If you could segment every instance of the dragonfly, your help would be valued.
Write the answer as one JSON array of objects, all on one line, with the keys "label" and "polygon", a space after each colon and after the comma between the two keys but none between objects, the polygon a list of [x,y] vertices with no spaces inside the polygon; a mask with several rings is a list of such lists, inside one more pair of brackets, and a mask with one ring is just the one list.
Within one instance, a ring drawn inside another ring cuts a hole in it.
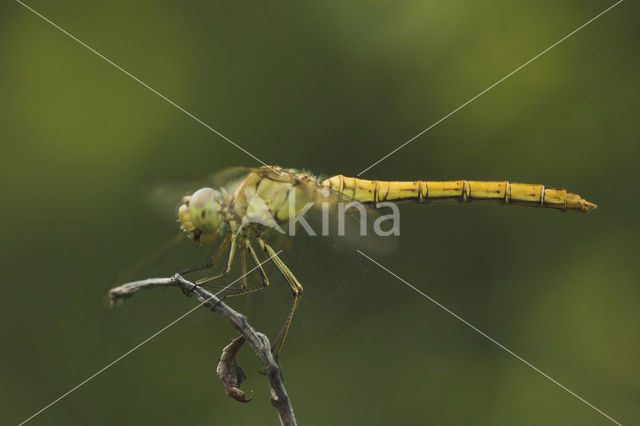
[{"label": "dragonfly", "polygon": [[[303,286],[264,237],[267,233],[280,232],[309,208],[324,208],[323,212],[335,212],[338,205],[344,210],[344,202],[357,203],[368,208],[397,203],[435,204],[440,203],[487,203],[556,209],[563,211],[570,210],[587,213],[598,206],[567,190],[538,185],[503,181],[479,181],[465,180],[443,181],[394,181],[370,180],[338,175],[324,179],[307,172],[273,166],[234,169],[234,179],[228,178],[229,183],[218,187],[204,187],[182,198],[182,203],[178,209],[178,219],[181,229],[190,239],[203,245],[221,241],[219,247],[205,264],[180,272],[186,274],[211,268],[226,255],[223,269],[220,273],[199,279],[194,284],[224,289],[227,296],[238,296],[256,292],[269,287],[270,281],[262,265],[254,244],[271,260],[290,288],[293,298],[285,320],[272,348],[274,355],[279,356],[290,328],[294,315],[303,295]],[[238,286],[226,287],[212,283],[228,274],[232,268],[238,252],[242,273],[242,280]],[[249,287],[247,283],[247,257],[260,277],[261,286]]]}]

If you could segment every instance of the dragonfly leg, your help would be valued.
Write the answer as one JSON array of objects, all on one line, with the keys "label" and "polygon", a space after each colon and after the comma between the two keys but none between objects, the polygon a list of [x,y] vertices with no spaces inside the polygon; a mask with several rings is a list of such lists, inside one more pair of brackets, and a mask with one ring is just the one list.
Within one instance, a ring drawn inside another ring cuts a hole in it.
[{"label": "dragonfly leg", "polygon": [[240,248],[241,270],[242,277],[241,288],[245,291],[248,287],[247,280],[247,266],[246,251],[246,247],[248,242],[247,238],[243,236],[240,241]]},{"label": "dragonfly leg", "polygon": [[252,260],[258,271],[261,278],[263,284],[263,288],[266,288],[270,283],[268,278],[262,266],[262,264],[258,258],[256,252],[249,242],[247,245],[247,250]]},{"label": "dragonfly leg", "polygon": [[199,279],[201,280],[196,281],[196,285],[201,285],[218,279],[226,275],[230,272],[233,262],[236,249],[236,237],[234,233],[229,233],[230,242],[230,246],[226,263],[224,270],[219,274],[210,277]]},{"label": "dragonfly leg", "polygon": [[[251,259],[259,273],[262,281],[262,286],[260,287],[249,289],[243,286],[237,287],[226,287],[221,285],[205,284],[204,286],[221,289],[225,289],[229,291],[225,296],[230,297],[243,295],[259,291],[269,286],[270,282],[259,260],[255,251],[247,238],[245,245]],[[243,271],[243,275],[246,276],[246,271]]]},{"label": "dragonfly leg", "polygon": [[257,235],[257,240],[261,247],[272,260],[277,268],[287,281],[290,286],[293,296],[293,301],[284,323],[274,343],[272,350],[276,358],[279,356],[287,336],[295,311],[301,300],[303,292],[303,287],[294,275],[282,260],[278,256],[276,252],[263,240]]},{"label": "dragonfly leg", "polygon": [[231,240],[231,235],[232,234],[228,233],[221,245],[218,248],[214,254],[206,264],[188,269],[179,273],[180,275],[184,275],[188,274],[204,269],[206,269],[214,265],[224,253],[229,244]]}]

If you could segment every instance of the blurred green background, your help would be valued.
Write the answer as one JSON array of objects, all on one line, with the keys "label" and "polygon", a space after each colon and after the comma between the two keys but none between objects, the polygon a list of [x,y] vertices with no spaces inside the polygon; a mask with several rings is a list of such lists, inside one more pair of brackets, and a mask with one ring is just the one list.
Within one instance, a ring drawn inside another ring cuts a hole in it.
[{"label": "blurred green background", "polygon": [[[622,423],[640,425],[640,293],[638,260],[640,41],[637,4],[626,1],[362,176],[381,179],[506,179],[568,188],[601,206],[591,215],[495,206],[419,206],[403,208],[402,233],[396,252],[378,261]],[[266,162],[332,175],[357,173],[612,4],[607,1],[453,1],[233,2],[123,1],[101,2],[30,0],[29,5]],[[2,308],[0,315],[0,424],[17,424],[194,306],[195,301],[170,290],[140,294],[116,310],[107,308],[104,297],[120,272],[176,234],[174,219],[155,212],[142,195],[148,182],[258,163],[15,2],[0,5],[0,98],[2,217]],[[356,297],[345,298],[345,308],[335,313],[331,298],[305,298],[302,305],[333,319],[311,333],[293,335],[280,358],[299,424],[581,425],[609,424],[607,419],[378,268],[370,265],[365,272],[352,274]],[[228,425],[278,424],[265,381],[249,347],[240,358],[249,378],[243,387],[256,393],[254,401],[243,405],[228,398],[214,373],[221,350],[236,334],[221,318],[199,309],[34,419],[31,424]],[[308,289],[333,288],[321,272],[303,282]],[[264,302],[261,310],[281,315],[280,308]],[[304,275],[306,264],[291,267]],[[273,288],[286,285],[274,276]]]}]

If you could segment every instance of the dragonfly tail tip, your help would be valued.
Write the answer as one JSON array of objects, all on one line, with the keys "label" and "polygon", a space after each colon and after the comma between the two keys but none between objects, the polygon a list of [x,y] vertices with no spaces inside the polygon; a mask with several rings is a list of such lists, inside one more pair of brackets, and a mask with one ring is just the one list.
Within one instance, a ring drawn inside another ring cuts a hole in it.
[{"label": "dragonfly tail tip", "polygon": [[587,213],[592,210],[594,210],[598,208],[598,205],[594,203],[584,200],[583,199],[582,208],[581,210],[586,213]]}]

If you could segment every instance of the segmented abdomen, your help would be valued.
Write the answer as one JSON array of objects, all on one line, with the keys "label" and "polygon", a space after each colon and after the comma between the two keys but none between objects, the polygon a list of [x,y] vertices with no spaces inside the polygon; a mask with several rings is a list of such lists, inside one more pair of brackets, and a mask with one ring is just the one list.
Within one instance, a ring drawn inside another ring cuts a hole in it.
[{"label": "segmented abdomen", "polygon": [[534,207],[543,207],[564,210],[577,210],[586,213],[598,206],[583,199],[578,195],[562,189],[550,188],[540,185],[517,183],[511,183],[507,181],[472,181],[468,180],[446,181],[379,181],[345,177],[340,174],[323,181],[322,185],[337,191],[344,196],[346,200],[352,199],[364,203],[377,204],[384,201],[400,202],[404,201],[420,203],[446,203],[469,202],[513,204]]}]

